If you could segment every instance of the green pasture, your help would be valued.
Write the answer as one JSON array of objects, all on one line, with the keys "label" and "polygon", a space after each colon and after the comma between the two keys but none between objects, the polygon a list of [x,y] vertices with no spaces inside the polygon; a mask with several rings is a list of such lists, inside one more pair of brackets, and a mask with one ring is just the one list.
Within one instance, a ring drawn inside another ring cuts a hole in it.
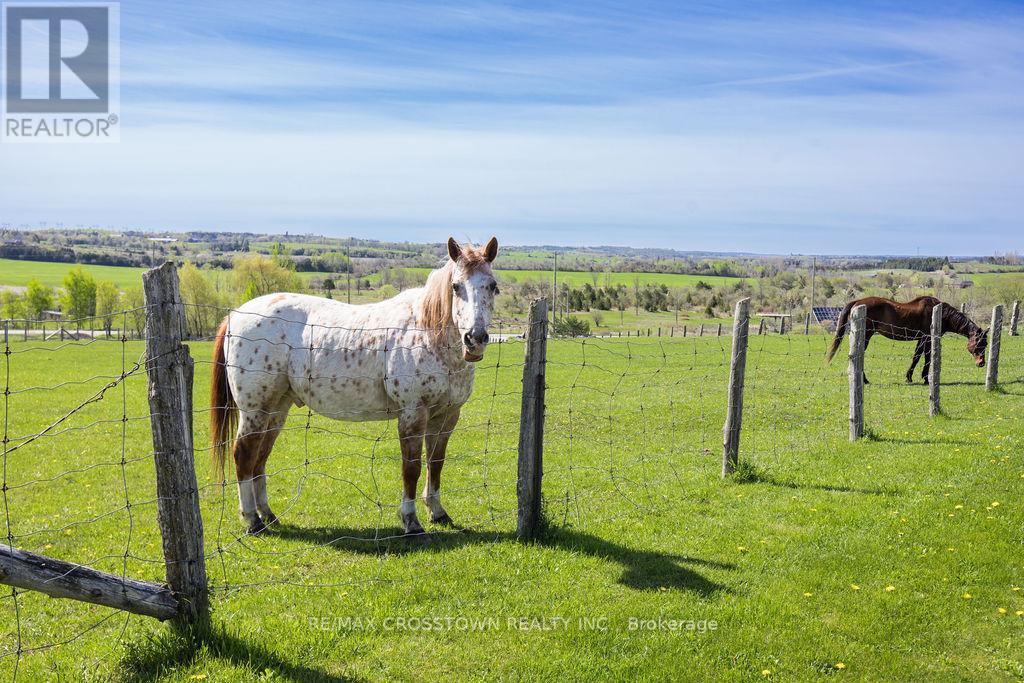
[{"label": "green pasture", "polygon": [[[399,461],[394,423],[335,423],[294,408],[269,464],[271,501],[282,523],[264,536],[244,537],[234,489],[214,483],[208,463],[207,415],[210,344],[195,342],[195,436],[213,614],[212,630],[189,639],[152,620],[22,591],[0,594],[0,677],[24,680],[227,681],[284,680],[1018,680],[1024,675],[1022,538],[1024,351],[1020,338],[1004,338],[1001,391],[987,393],[958,336],[944,340],[943,416],[928,418],[926,386],[903,383],[911,348],[876,337],[867,358],[866,419],[870,438],[848,443],[845,363],[823,364],[825,336],[753,336],[749,348],[741,471],[732,481],[719,478],[730,338],[552,340],[549,345],[544,494],[547,529],[535,544],[514,540],[517,438],[523,346],[518,340],[491,346],[449,450],[443,481],[444,502],[461,530],[428,527],[434,542],[425,545],[398,539]],[[101,340],[60,344],[13,340],[0,376],[6,395],[5,534],[17,547],[156,582],[164,572],[157,528],[145,377],[137,370],[143,344]],[[102,399],[86,403],[127,371],[129,378],[106,389]]]},{"label": "green pasture", "polygon": [[[65,275],[80,264],[0,259],[0,285],[25,286],[32,278],[46,285],[57,287],[61,286]],[[109,280],[123,287],[141,283],[141,275],[146,269],[142,268],[96,265],[81,265],[84,270],[92,275],[98,280]]]},{"label": "green pasture", "polygon": [[[613,286],[624,285],[631,288],[638,281],[640,286],[665,284],[670,287],[695,287],[700,280],[713,287],[724,287],[736,284],[744,278],[726,276],[694,275],[666,273],[594,272],[567,271],[558,271],[558,282],[578,287],[588,284],[599,286]],[[498,281],[523,283],[528,281],[552,283],[552,270],[510,270],[496,269]],[[402,268],[405,272],[414,277],[424,279],[430,272],[430,268]],[[379,274],[375,274],[371,282],[379,282]]]},{"label": "green pasture", "polygon": [[1020,287],[1024,287],[1024,272],[986,272],[982,273],[973,273],[961,275],[962,279],[972,280],[977,286],[985,286],[1002,285],[1012,283]]}]

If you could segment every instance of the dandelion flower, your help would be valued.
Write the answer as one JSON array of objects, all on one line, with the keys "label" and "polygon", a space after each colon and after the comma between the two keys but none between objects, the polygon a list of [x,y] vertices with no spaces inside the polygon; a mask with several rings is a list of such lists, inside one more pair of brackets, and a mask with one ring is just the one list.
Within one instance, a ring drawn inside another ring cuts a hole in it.
[{"label": "dandelion flower", "polygon": [[999,614],[1005,614],[1007,613],[1007,609],[1004,607],[999,607],[997,611],[998,611]]},{"label": "dandelion flower", "polygon": [[968,600],[972,599],[973,596],[969,593],[967,593],[965,592],[962,597],[964,600]]},{"label": "dandelion flower", "polygon": [[768,669],[764,669],[761,673],[763,677],[769,677],[772,675],[772,671]]},{"label": "dandelion flower", "polygon": [[852,584],[851,582],[850,586],[852,590],[856,591],[860,590],[860,586],[856,584]]},{"label": "dandelion flower", "polygon": [[810,592],[804,592],[803,595],[805,597],[810,597],[814,594]]},{"label": "dandelion flower", "polygon": [[846,668],[846,667],[845,663],[841,662],[837,662],[834,666],[836,667],[834,668],[841,670]]},{"label": "dandelion flower", "polygon": [[896,590],[896,589],[894,585],[887,585],[884,590],[887,592],[892,592]]}]

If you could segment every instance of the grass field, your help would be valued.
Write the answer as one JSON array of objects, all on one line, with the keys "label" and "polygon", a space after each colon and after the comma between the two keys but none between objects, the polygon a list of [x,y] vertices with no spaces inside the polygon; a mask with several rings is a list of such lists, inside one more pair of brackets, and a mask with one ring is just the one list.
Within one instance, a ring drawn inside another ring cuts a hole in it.
[{"label": "grass field", "polygon": [[[65,275],[78,264],[0,259],[0,285],[25,286],[33,277],[45,285],[56,287],[61,286]],[[140,268],[94,265],[82,265],[83,269],[94,276],[98,280],[109,280],[123,287],[141,283],[141,275],[146,269]]]},{"label": "grass field", "polygon": [[[725,483],[719,477],[729,339],[552,340],[549,349],[544,505],[550,527],[540,541],[526,545],[513,540],[521,341],[491,346],[450,448],[443,488],[446,506],[463,531],[432,528],[435,542],[426,546],[398,539],[399,459],[393,423],[333,423],[294,409],[270,463],[270,495],[283,524],[264,537],[242,537],[235,492],[211,483],[206,430],[210,344],[194,343],[197,456],[215,626],[195,650],[159,622],[26,592],[0,597],[0,654],[46,646],[19,658],[21,680],[496,680],[807,680],[827,677],[882,680],[1017,680],[1024,676],[1022,586],[1024,347],[1019,338],[1004,338],[1001,393],[986,393],[959,337],[947,337],[944,347],[943,417],[927,418],[927,388],[901,381],[911,349],[877,338],[869,348],[866,417],[871,438],[848,444],[845,364],[823,365],[824,336],[753,337],[748,359],[742,477]],[[143,579],[162,579],[144,376],[138,372],[52,430],[6,456],[6,500],[13,545]],[[140,359],[142,344],[100,340],[70,344],[11,342],[6,420],[12,446],[53,423]],[[1,656],[0,677],[10,678],[16,658]]]},{"label": "grass field", "polygon": [[987,272],[983,273],[974,273],[962,275],[963,279],[973,280],[976,285],[987,286],[1013,282],[1019,285],[1024,285],[1024,273],[1020,272]]},{"label": "grass field", "polygon": [[[732,285],[744,278],[724,276],[703,276],[667,273],[596,273],[573,271],[559,271],[557,281],[576,287],[594,283],[596,278],[596,286],[617,285],[621,284],[631,288],[637,279],[642,287],[649,284],[664,284],[670,287],[695,287],[699,280],[714,287],[722,287]],[[537,281],[552,282],[552,272],[547,270],[505,270],[497,269],[498,281],[518,282]],[[419,278],[425,278],[430,272],[430,268],[404,268],[405,271]]]}]

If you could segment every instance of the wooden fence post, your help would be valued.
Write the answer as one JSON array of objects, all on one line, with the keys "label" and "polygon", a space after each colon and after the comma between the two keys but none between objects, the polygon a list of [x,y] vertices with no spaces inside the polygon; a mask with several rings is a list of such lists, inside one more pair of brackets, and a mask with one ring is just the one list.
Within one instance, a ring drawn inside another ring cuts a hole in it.
[{"label": "wooden fence post", "polygon": [[717,334],[716,336],[720,337],[722,336],[722,332],[723,326],[721,322],[720,323],[719,321],[717,330]]},{"label": "wooden fence post", "polygon": [[804,332],[805,336],[810,334],[810,329],[811,313],[807,313],[805,321]]},{"label": "wooden fence post", "polygon": [[699,335],[697,336],[703,337],[704,335],[704,323],[701,323],[699,329]]},{"label": "wooden fence post", "polygon": [[850,318],[849,343],[849,362],[848,366],[849,384],[849,435],[850,441],[855,441],[863,436],[864,428],[864,415],[863,411],[864,391],[863,383],[866,324],[866,308],[863,304],[853,308]]},{"label": "wooden fence post", "polygon": [[163,620],[174,619],[178,613],[178,605],[168,588],[156,584],[132,579],[100,571],[81,565],[48,557],[0,544],[0,583],[40,592],[55,598],[65,598],[101,605]]},{"label": "wooden fence post", "polygon": [[1013,303],[1010,321],[1010,327],[1009,332],[1010,336],[1018,336],[1019,311],[1020,307],[1020,301],[1016,299]]},{"label": "wooden fence post", "polygon": [[146,312],[146,354],[157,491],[157,517],[162,539],[167,581],[179,603],[178,622],[187,623],[205,620],[208,616],[209,604],[204,552],[203,529],[193,451],[192,406],[193,362],[188,349],[181,342],[186,332],[185,310],[180,297],[178,275],[173,263],[168,262],[145,273],[143,278]]},{"label": "wooden fence post", "polygon": [[765,330],[765,318],[762,317],[759,323],[758,331],[758,335],[763,335]]},{"label": "wooden fence post", "polygon": [[735,470],[738,462],[740,439],[742,423],[743,395],[749,326],[749,297],[737,302],[735,306],[732,339],[732,349],[726,421],[723,428],[724,442],[722,468],[722,476],[726,477]]},{"label": "wooden fence post", "polygon": [[940,414],[940,393],[941,359],[942,317],[942,310],[943,304],[939,303],[933,307],[930,336],[931,352],[929,374],[929,416],[934,417]]},{"label": "wooden fence post", "polygon": [[529,540],[535,536],[541,521],[542,464],[543,458],[545,382],[548,301],[542,298],[533,301],[530,306],[529,323],[525,347],[525,360],[523,370],[521,415],[519,440],[517,493],[518,501],[517,536],[522,540]]},{"label": "wooden fence post", "polygon": [[1000,303],[993,308],[991,322],[986,374],[986,391],[994,391],[998,383],[998,368],[1001,339],[1001,330],[1003,319],[1003,307]]}]

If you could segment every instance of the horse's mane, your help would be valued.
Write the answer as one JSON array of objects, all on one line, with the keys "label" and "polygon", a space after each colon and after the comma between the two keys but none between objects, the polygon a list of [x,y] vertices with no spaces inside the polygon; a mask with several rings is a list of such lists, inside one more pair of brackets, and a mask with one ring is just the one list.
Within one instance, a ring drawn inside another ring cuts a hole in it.
[{"label": "horse's mane", "polygon": [[944,315],[949,325],[949,328],[954,332],[970,338],[972,336],[981,331],[981,328],[978,326],[957,308],[952,305],[943,303]]},{"label": "horse's mane", "polygon": [[[456,262],[448,258],[443,266],[430,274],[425,285],[421,312],[420,327],[430,332],[436,344],[442,343],[452,319],[452,279]],[[467,271],[472,272],[489,265],[484,249],[477,249],[468,243],[462,246],[459,262]]]}]

